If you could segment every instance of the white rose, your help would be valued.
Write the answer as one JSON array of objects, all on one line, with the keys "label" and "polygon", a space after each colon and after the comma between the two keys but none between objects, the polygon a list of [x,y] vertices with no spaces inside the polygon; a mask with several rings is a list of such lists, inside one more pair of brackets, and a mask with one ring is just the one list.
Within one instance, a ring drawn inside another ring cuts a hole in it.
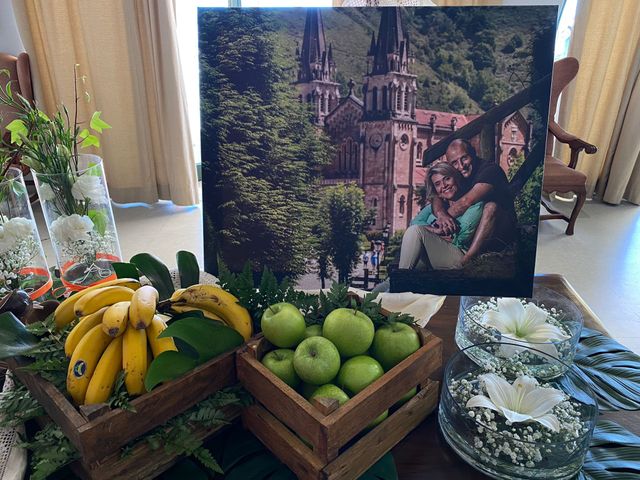
[{"label": "white rose", "polygon": [[93,230],[94,225],[91,219],[87,216],[81,216],[77,214],[73,214],[70,216],[62,216],[53,221],[50,227],[52,236],[60,243],[73,242],[81,240],[87,241],[91,239],[88,234]]},{"label": "white rose", "polygon": [[100,178],[94,175],[85,174],[77,178],[77,179],[72,188],[72,195],[77,200],[83,200],[88,199],[92,202],[97,203],[103,203],[105,200],[105,191],[100,181]]},{"label": "white rose", "polygon": [[49,184],[43,183],[39,186],[39,194],[41,201],[51,201],[55,199],[55,194],[53,190]]},{"label": "white rose", "polygon": [[4,228],[4,226],[0,226],[0,253],[4,254],[5,253],[12,249],[14,244],[16,240],[14,236],[8,233]]},{"label": "white rose", "polygon": [[5,233],[14,236],[17,240],[25,238],[31,235],[34,229],[34,225],[32,221],[26,218],[20,217],[14,217],[4,224]]}]

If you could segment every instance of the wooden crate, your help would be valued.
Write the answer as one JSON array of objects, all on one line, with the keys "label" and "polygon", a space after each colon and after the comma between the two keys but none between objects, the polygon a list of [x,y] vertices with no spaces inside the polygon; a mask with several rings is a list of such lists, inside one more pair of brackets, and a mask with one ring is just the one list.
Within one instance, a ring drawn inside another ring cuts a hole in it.
[{"label": "wooden crate", "polygon": [[[245,426],[263,442],[267,447],[301,479],[351,479],[359,476],[395,445],[435,409],[438,401],[438,383],[429,379],[440,370],[442,363],[442,341],[425,329],[416,328],[421,339],[422,347],[382,376],[339,408],[336,401],[322,401],[312,404],[268,370],[260,361],[262,356],[273,347],[263,337],[251,341],[237,352],[238,381],[256,398],[256,404],[244,410],[242,416]],[[391,414],[386,420],[363,436],[358,436],[370,423],[416,385],[420,391],[411,400]],[[304,438],[313,447],[307,447],[300,437]]]},{"label": "wooden crate", "polygon": [[196,368],[182,377],[159,386],[152,391],[137,398],[131,402],[136,412],[99,406],[81,407],[79,411],[54,385],[38,376],[19,368],[29,363],[22,359],[14,358],[8,360],[9,367],[43,407],[47,414],[60,428],[78,450],[85,465],[89,465],[103,461],[130,442],[190,408],[219,390],[237,383],[235,363],[235,350],[223,354]]}]

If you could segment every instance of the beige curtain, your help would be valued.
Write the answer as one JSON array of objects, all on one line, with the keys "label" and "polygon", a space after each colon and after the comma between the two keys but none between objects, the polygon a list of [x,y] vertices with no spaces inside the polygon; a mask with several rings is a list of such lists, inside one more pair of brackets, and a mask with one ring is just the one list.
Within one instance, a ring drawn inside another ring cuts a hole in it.
[{"label": "beige curtain", "polygon": [[[588,176],[587,184],[588,194],[592,195],[597,185],[605,201],[618,204],[626,192],[630,201],[640,204],[640,176],[638,164],[640,149],[638,126],[640,115],[640,95],[638,83],[638,50],[640,46],[640,2],[633,0],[602,1],[598,0],[581,0],[578,4],[574,33],[569,53],[580,61],[580,69],[578,75],[563,95],[560,111],[559,123],[568,131],[597,146],[599,152],[594,155],[582,155],[577,167]],[[563,158],[568,160],[568,152],[565,147],[562,152]]]},{"label": "beige curtain", "polygon": [[138,202],[152,203],[160,199],[170,200],[179,205],[191,205],[198,202],[196,173],[175,35],[175,14],[172,0],[14,0],[14,7],[23,43],[32,60],[35,82],[36,98],[49,113],[63,102],[68,108],[73,106],[73,65],[79,64],[79,74],[87,77],[86,84],[80,86],[81,92],[85,90],[91,94],[91,103],[80,99],[79,118],[86,121],[94,110],[103,111],[102,117],[114,127],[102,135],[99,154],[103,157],[111,196],[117,203]]}]

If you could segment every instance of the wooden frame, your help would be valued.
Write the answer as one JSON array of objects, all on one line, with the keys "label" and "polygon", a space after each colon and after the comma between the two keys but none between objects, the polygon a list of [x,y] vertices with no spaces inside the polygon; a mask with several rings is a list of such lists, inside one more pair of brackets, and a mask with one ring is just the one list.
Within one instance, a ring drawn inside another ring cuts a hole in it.
[{"label": "wooden frame", "polygon": [[[259,360],[272,347],[264,338],[256,338],[237,353],[238,380],[256,398],[257,404],[243,411],[243,422],[281,461],[289,466],[300,479],[341,479],[356,478],[388,451],[435,409],[438,401],[438,383],[429,379],[440,372],[442,364],[442,341],[426,330],[416,327],[423,346],[339,408],[337,402],[323,399],[312,404],[267,369]],[[420,390],[417,395],[390,415],[387,419],[362,437],[360,435],[372,421],[410,390],[417,386]],[[305,445],[301,438],[310,444],[311,448]]]},{"label": "wooden frame", "polygon": [[43,407],[48,415],[62,430],[79,452],[83,463],[87,465],[103,461],[128,443],[180,414],[219,390],[237,383],[235,364],[235,350],[223,354],[196,368],[182,377],[164,384],[132,401],[136,413],[119,409],[112,410],[104,404],[98,406],[80,407],[80,412],[55,386],[38,375],[25,371],[22,367],[29,363],[22,358],[12,358],[7,361],[9,367]]}]

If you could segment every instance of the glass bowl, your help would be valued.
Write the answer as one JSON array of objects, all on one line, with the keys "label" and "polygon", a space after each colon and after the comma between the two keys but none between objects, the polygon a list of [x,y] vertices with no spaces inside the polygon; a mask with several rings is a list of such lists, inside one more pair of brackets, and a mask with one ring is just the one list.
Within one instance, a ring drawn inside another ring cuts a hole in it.
[{"label": "glass bowl", "polygon": [[[446,441],[466,462],[490,477],[498,479],[570,479],[579,472],[584,461],[598,416],[597,402],[591,389],[575,372],[576,367],[566,366],[564,375],[551,380],[539,381],[531,380],[543,388],[551,387],[564,392],[564,399],[548,411],[557,418],[558,432],[533,420],[509,423],[503,414],[486,407],[467,407],[468,399],[478,394],[490,397],[480,376],[493,373],[513,384],[515,380],[531,373],[527,366],[508,358],[493,357],[492,362],[478,364],[472,359],[485,357],[503,345],[491,343],[469,347],[454,355],[446,365],[439,409],[439,424]],[[561,361],[538,350],[535,355],[553,364]]]},{"label": "glass bowl", "polygon": [[[572,365],[583,324],[583,316],[577,306],[569,299],[545,287],[536,286],[531,299],[518,299],[524,305],[532,303],[547,313],[546,323],[559,330],[565,338],[561,340],[549,340],[545,341],[526,339],[526,333],[518,332],[502,331],[492,326],[485,325],[483,321],[485,312],[489,310],[498,310],[498,300],[494,297],[461,297],[459,312],[455,335],[456,343],[461,350],[473,345],[494,342],[507,342],[515,345],[492,352],[476,352],[484,356],[475,360],[482,361],[495,354],[503,357],[517,355],[521,361],[529,366],[532,376],[542,379],[549,379],[564,374],[568,365]],[[536,355],[534,351],[542,351],[560,360],[560,362],[551,364]]]}]

